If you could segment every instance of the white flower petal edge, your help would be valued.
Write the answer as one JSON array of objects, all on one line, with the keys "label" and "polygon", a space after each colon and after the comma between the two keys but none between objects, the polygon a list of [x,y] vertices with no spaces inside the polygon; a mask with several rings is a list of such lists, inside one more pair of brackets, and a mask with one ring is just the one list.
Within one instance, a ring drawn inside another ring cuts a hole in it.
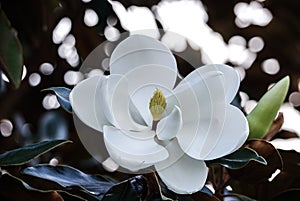
[{"label": "white flower petal edge", "polygon": [[175,139],[167,146],[168,151],[173,154],[167,159],[155,165],[158,174],[162,180],[167,186],[171,190],[179,194],[191,194],[196,192],[202,189],[205,184],[208,173],[208,169],[204,161],[194,159],[183,153]]},{"label": "white flower petal edge", "polygon": [[182,127],[182,117],[180,108],[177,106],[175,106],[175,107],[171,113],[167,116],[162,119],[158,122],[156,131],[158,139],[161,140],[169,140],[173,139],[177,135],[179,131]]},{"label": "white flower petal edge", "polygon": [[[104,78],[96,76],[98,77],[93,77],[85,80],[76,85],[73,89],[70,94],[70,102],[72,106],[72,108],[74,112],[83,123],[96,130],[102,131],[102,126],[105,125],[110,125],[105,116],[103,110],[99,110],[95,111],[95,95],[97,92],[96,88],[98,84],[102,85],[103,79]],[[97,100],[97,104],[101,104],[102,103]]]},{"label": "white flower petal edge", "polygon": [[231,105],[227,105],[226,108],[226,116],[221,136],[218,140],[216,146],[212,147],[210,152],[205,158],[205,160],[210,160],[222,157],[231,153],[235,151],[242,146],[247,139],[249,131],[248,123],[246,118],[242,112],[236,107]]},{"label": "white flower petal edge", "polygon": [[111,124],[120,129],[140,131],[146,129],[147,127],[139,124],[135,122],[131,116],[130,111],[130,103],[130,98],[128,92],[128,81],[125,76],[117,75],[111,75],[105,77],[102,85],[96,90],[101,92],[97,94],[97,99],[100,100],[105,99],[102,104],[96,103],[95,107],[99,113],[102,109],[103,110],[107,119]]},{"label": "white flower petal edge", "polygon": [[[132,35],[118,44],[118,45],[114,50],[111,56],[110,61],[110,70],[111,74],[117,74],[129,76],[129,74],[140,75],[144,75],[141,77],[153,81],[151,82],[160,85],[167,85],[167,88],[173,88],[176,81],[178,72],[177,68],[176,61],[171,51],[163,44],[157,40],[153,38],[141,35]],[[158,76],[156,65],[160,68],[165,67],[165,71],[167,76]],[[144,74],[145,68],[141,69],[142,66],[153,66],[151,67],[147,67],[146,70],[150,72],[150,71],[154,70],[154,73],[150,73]],[[135,80],[133,79],[128,79],[133,82],[133,87],[139,87],[139,84],[134,84]],[[130,87],[130,92],[135,91],[135,89]],[[140,69],[144,72],[139,73]],[[140,78],[135,76],[134,78]]]},{"label": "white flower petal edge", "polygon": [[155,134],[154,131],[149,131],[151,130],[140,132],[128,131],[120,130],[114,127],[110,126],[104,126],[104,139],[105,145],[108,151],[110,156],[116,163],[125,168],[132,171],[136,171],[150,166],[156,163],[166,159],[169,155],[167,150],[162,146],[156,143],[154,138]]},{"label": "white flower petal edge", "polygon": [[224,75],[224,87],[225,93],[226,103],[231,103],[238,91],[240,84],[240,77],[237,71],[233,68],[227,65],[221,64],[210,64],[200,67],[198,72],[202,74],[209,72],[216,71],[221,71]]},{"label": "white flower petal edge", "polygon": [[220,125],[223,125],[225,112],[225,97],[223,83],[223,73],[219,71],[211,71],[202,74],[198,73],[200,69],[196,69],[180,82],[178,86],[174,90],[174,96],[176,100],[167,98],[167,103],[170,107],[176,101],[182,112],[183,126],[176,137],[178,140],[181,147],[186,154],[196,159],[202,160],[208,153],[206,153],[210,150],[205,148],[215,146],[216,140],[220,137],[221,129],[222,129]]}]

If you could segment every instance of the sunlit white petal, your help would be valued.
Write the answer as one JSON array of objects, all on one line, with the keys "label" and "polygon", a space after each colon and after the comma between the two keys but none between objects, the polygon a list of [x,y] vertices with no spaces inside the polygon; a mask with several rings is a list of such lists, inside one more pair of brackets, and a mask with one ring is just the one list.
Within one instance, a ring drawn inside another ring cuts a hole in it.
[{"label": "sunlit white petal", "polygon": [[199,68],[199,73],[204,74],[208,72],[216,71],[220,71],[223,73],[224,77],[224,82],[225,98],[227,103],[231,103],[238,91],[240,84],[240,78],[238,72],[234,70],[235,69],[227,65],[221,64],[209,64]]},{"label": "sunlit white petal", "polygon": [[225,97],[223,72],[217,71],[209,71],[200,75],[200,69],[197,69],[184,78],[174,90],[175,95],[167,98],[167,103],[170,108],[173,104],[177,104],[180,108],[182,112],[183,126],[177,136],[176,136],[182,149],[190,156],[196,159],[202,159],[206,156],[208,151],[205,147],[212,147],[216,144],[216,140],[220,137],[222,126],[224,122],[225,108]]},{"label": "sunlit white petal", "polygon": [[[110,70],[111,74],[119,74],[124,75],[136,78],[131,80],[133,85],[129,87],[130,93],[135,90],[135,88],[139,87],[135,80],[136,79],[148,79],[143,83],[146,84],[155,83],[159,85],[166,85],[167,88],[173,88],[177,77],[177,68],[176,61],[171,51],[167,47],[157,40],[153,38],[141,35],[132,35],[126,39],[121,42],[115,49],[112,54],[110,60]],[[144,66],[148,66],[147,68],[143,67]]]},{"label": "sunlit white petal", "polygon": [[[110,124],[106,118],[102,109],[104,108],[95,111],[95,101],[96,103],[95,97],[97,93],[96,89],[98,84],[101,85],[103,81],[103,77],[92,77],[81,82],[74,87],[70,94],[70,102],[72,106],[72,108],[74,112],[82,122],[94,129],[101,131],[102,131],[102,126],[105,125],[110,125]],[[97,100],[97,105],[98,103],[101,107],[101,102]]]},{"label": "sunlit white petal", "polygon": [[217,142],[217,143],[214,147],[210,147],[210,152],[205,158],[206,160],[210,160],[224,156],[233,152],[242,146],[243,144],[246,140],[248,136],[249,131],[248,124],[246,118],[240,110],[234,106],[230,105],[226,105],[226,116],[221,135]]},{"label": "sunlit white petal", "polygon": [[162,119],[158,122],[156,131],[158,139],[161,140],[169,140],[174,138],[178,133],[182,126],[182,117],[180,108],[177,106],[175,106],[173,110],[169,115]]},{"label": "sunlit white petal", "polygon": [[171,144],[167,146],[168,151],[173,154],[167,159],[155,165],[158,174],[162,180],[167,186],[171,190],[177,193],[182,194],[190,194],[199,191],[205,184],[208,172],[208,168],[206,166],[204,161],[194,159],[183,153],[175,139]]},{"label": "sunlit white petal", "polygon": [[97,98],[100,100],[106,97],[106,101],[102,102],[106,103],[103,107],[96,103],[96,107],[102,107],[107,118],[110,122],[110,123],[118,128],[128,130],[133,130],[137,131],[146,129],[146,127],[135,122],[131,117],[130,110],[133,106],[130,107],[131,101],[128,92],[128,80],[124,77],[120,75],[111,75],[107,76],[103,83],[99,88],[101,92]]},{"label": "sunlit white petal", "polygon": [[140,132],[128,131],[120,130],[114,127],[110,126],[104,126],[104,139],[105,145],[108,151],[110,156],[115,162],[123,167],[133,171],[137,171],[138,170],[152,165],[167,158],[169,155],[166,149],[162,146],[156,143],[154,139],[155,131],[146,131]]}]

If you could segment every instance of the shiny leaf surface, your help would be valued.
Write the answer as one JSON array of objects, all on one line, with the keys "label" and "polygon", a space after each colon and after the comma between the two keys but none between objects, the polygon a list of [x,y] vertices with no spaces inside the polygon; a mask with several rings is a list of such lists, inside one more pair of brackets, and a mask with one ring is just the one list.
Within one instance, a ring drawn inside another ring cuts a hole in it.
[{"label": "shiny leaf surface", "polygon": [[0,7],[0,68],[4,71],[8,78],[14,85],[15,87],[19,87],[21,80],[22,71],[23,67],[23,53],[21,45],[16,32],[11,26],[11,25],[8,19],[2,9]]},{"label": "shiny leaf surface", "polygon": [[247,148],[243,148],[236,151],[235,152],[221,158],[216,159],[208,161],[206,161],[206,164],[209,165],[216,164],[220,164],[230,169],[238,169],[243,167],[247,165],[251,160],[256,161],[260,163],[265,165],[267,164],[266,160],[255,151],[252,149]]},{"label": "shiny leaf surface", "polygon": [[42,164],[37,166],[29,167],[23,170],[23,174],[33,177],[56,183],[54,185],[49,183],[42,184],[40,183],[37,187],[33,184],[37,182],[31,183],[27,182],[35,188],[43,190],[63,190],[69,192],[74,193],[75,190],[80,191],[87,193],[95,199],[100,200],[104,194],[116,183],[103,177],[98,175],[92,175],[86,174],[72,167],[63,165],[58,166],[54,166]]},{"label": "shiny leaf surface", "polygon": [[72,108],[69,100],[69,96],[71,91],[72,90],[64,87],[50,87],[52,88],[44,89],[44,91],[45,91],[49,90],[54,92],[57,97],[57,99],[59,103],[63,109],[70,113],[72,112]]},{"label": "shiny leaf surface", "polygon": [[0,166],[5,166],[20,165],[24,164],[41,155],[63,144],[71,142],[72,141],[66,140],[54,140],[50,141],[44,141],[36,144],[28,145],[23,147],[8,151],[0,155]]}]

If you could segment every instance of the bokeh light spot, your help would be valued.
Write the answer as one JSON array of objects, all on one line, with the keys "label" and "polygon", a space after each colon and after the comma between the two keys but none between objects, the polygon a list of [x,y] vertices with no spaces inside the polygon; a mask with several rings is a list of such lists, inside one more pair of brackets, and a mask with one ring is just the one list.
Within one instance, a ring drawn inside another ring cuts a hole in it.
[{"label": "bokeh light spot", "polygon": [[88,74],[87,77],[91,77],[103,75],[105,73],[100,69],[95,69],[91,70]]},{"label": "bokeh light spot", "polygon": [[50,63],[46,63],[48,62],[44,63],[41,64],[39,70],[40,68],[41,73],[45,75],[49,75],[53,73],[54,68],[52,64]]},{"label": "bokeh light spot", "polygon": [[101,66],[103,69],[108,71],[109,69],[109,65],[110,59],[108,58],[104,58],[101,63]]},{"label": "bokeh light spot", "polygon": [[120,35],[120,34],[119,30],[114,27],[110,26],[107,26],[104,31],[104,34],[107,39],[107,40],[111,41],[115,41],[119,39]]},{"label": "bokeh light spot", "polygon": [[234,35],[236,36],[233,36],[229,39],[228,44],[235,44],[240,46],[244,46],[245,48],[246,44],[246,41],[244,37],[238,35]]},{"label": "bokeh light spot", "polygon": [[250,51],[254,52],[258,52],[262,50],[264,46],[264,42],[262,38],[258,36],[251,38],[248,43],[248,44]]},{"label": "bokeh light spot", "polygon": [[62,42],[69,33],[71,31],[72,23],[70,19],[71,18],[65,17],[63,18],[62,18],[56,26],[53,31],[52,39],[55,44],[58,44]]},{"label": "bokeh light spot", "polygon": [[239,74],[241,82],[245,77],[246,75],[246,72],[244,68],[242,67],[236,67],[234,68]]},{"label": "bokeh light spot", "polygon": [[59,164],[59,160],[57,158],[53,158],[49,161],[49,165],[53,166],[57,166]]},{"label": "bokeh light spot", "polygon": [[253,100],[249,100],[247,101],[246,102],[244,108],[244,109],[246,113],[247,114],[248,114],[254,109],[257,104],[257,101]]},{"label": "bokeh light spot", "polygon": [[41,76],[37,73],[32,73],[29,77],[29,82],[30,86],[34,86],[32,87],[39,85],[39,84],[41,81]]},{"label": "bokeh light spot", "polygon": [[108,16],[107,20],[107,24],[111,26],[115,26],[117,24],[118,20],[116,17],[111,15],[112,16]]},{"label": "bokeh light spot", "polygon": [[84,21],[85,25],[90,26],[88,27],[92,27],[98,24],[99,20],[99,18],[97,14],[94,10],[90,9],[86,9],[84,16]]},{"label": "bokeh light spot", "polygon": [[60,107],[60,105],[57,100],[56,96],[52,94],[47,94],[44,98],[42,102],[43,107],[47,110],[56,109]]},{"label": "bokeh light spot", "polygon": [[300,106],[300,92],[295,92],[291,93],[289,97],[289,101],[292,105],[296,107]]},{"label": "bokeh light spot", "polygon": [[272,75],[274,75],[278,73],[280,69],[280,66],[278,60],[274,58],[272,58],[265,60],[262,64],[262,68],[265,73]]},{"label": "bokeh light spot", "polygon": [[7,119],[2,119],[0,122],[0,131],[3,137],[8,137],[12,134],[13,128],[13,124]]},{"label": "bokeh light spot", "polygon": [[249,4],[242,2],[237,3],[234,8],[234,12],[236,16],[235,22],[237,26],[241,28],[245,28],[252,24],[255,25],[261,26],[265,26],[269,24],[273,17],[271,12],[266,8],[262,7],[261,3],[260,3],[256,1],[251,1]]},{"label": "bokeh light spot", "polygon": [[71,85],[75,85],[82,80],[83,80],[84,77],[82,73],[77,71],[72,71],[70,70],[66,72],[64,76],[64,80],[66,84]]}]

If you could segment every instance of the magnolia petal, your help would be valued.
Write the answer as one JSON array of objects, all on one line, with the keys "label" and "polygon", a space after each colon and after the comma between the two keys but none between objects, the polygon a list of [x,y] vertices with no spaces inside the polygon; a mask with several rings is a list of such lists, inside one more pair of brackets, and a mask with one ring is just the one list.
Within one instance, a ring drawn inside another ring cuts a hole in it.
[{"label": "magnolia petal", "polygon": [[233,70],[235,69],[227,65],[221,64],[209,64],[199,68],[199,73],[205,73],[215,71],[221,71],[224,75],[224,87],[225,93],[226,103],[231,103],[236,95],[238,91],[240,84],[240,77],[237,71]]},{"label": "magnolia petal", "polygon": [[162,119],[158,122],[156,131],[158,139],[161,140],[170,140],[174,138],[182,127],[182,117],[180,108],[177,106],[175,106],[171,113],[166,117]]},{"label": "magnolia petal", "polygon": [[208,173],[208,169],[206,166],[204,161],[194,159],[183,153],[175,139],[167,147],[169,153],[172,153],[169,158],[155,165],[158,174],[162,180],[167,186],[171,190],[179,194],[191,194],[198,191],[202,189],[205,184]]},{"label": "magnolia petal", "polygon": [[[72,108],[74,112],[83,123],[96,130],[102,131],[102,126],[105,125],[110,125],[104,114],[103,110],[97,110],[97,112],[95,112],[95,96],[97,96],[97,85],[101,85],[103,81],[103,77],[93,77],[85,80],[76,85],[73,89],[70,94],[70,102],[72,106]],[[97,102],[97,104],[101,105],[101,102]]]},{"label": "magnolia petal", "polygon": [[151,130],[140,132],[135,132],[120,130],[114,127],[110,126],[104,126],[104,141],[107,149],[111,158],[119,165],[123,167],[132,171],[136,171],[140,169],[148,167],[158,162],[166,159],[169,155],[167,150],[162,146],[156,143],[154,139],[155,133]]},{"label": "magnolia petal", "polygon": [[199,68],[194,71],[184,78],[174,90],[174,95],[167,98],[167,107],[171,107],[174,105],[178,105],[182,112],[183,126],[177,136],[176,136],[182,149],[190,156],[196,159],[202,160],[208,154],[206,149],[203,147],[214,147],[222,132],[222,126],[225,120],[225,102],[224,79],[223,73],[219,71],[209,71],[203,74]]},{"label": "magnolia petal", "polygon": [[127,76],[131,83],[130,82],[129,90],[130,94],[134,92],[138,88],[142,85],[150,84],[151,83],[155,83],[171,89],[174,85],[176,81],[177,75],[178,70],[177,69],[176,61],[171,51],[167,47],[157,40],[153,38],[142,35],[132,35],[120,43],[118,45],[113,52],[110,59],[110,70],[111,74],[118,74],[122,75]]},{"label": "magnolia petal", "polygon": [[[106,99],[103,101],[103,105],[98,104],[96,105],[97,111],[104,110],[106,117],[110,123],[118,128],[126,130],[133,130],[137,131],[146,129],[147,127],[145,125],[141,125],[135,122],[132,117],[129,110],[133,108],[132,103],[129,96],[128,91],[128,82],[125,76],[118,75],[111,75],[107,76],[102,85],[99,85],[99,89],[96,89],[102,92],[97,96],[97,100]],[[135,118],[141,117],[140,115],[136,115]],[[138,112],[137,109],[133,111]],[[142,122],[143,120],[138,121]]]},{"label": "magnolia petal", "polygon": [[209,154],[205,157],[205,160],[210,160],[222,157],[229,154],[233,152],[242,146],[247,139],[249,133],[249,129],[247,120],[243,113],[237,108],[236,107],[231,105],[227,105],[226,110],[226,116],[221,136],[218,140],[217,144],[213,147],[206,147],[206,148],[211,150]]},{"label": "magnolia petal", "polygon": [[106,160],[101,163],[103,168],[107,171],[110,172],[115,172],[119,167],[119,165],[114,162],[111,157],[108,157]]}]

